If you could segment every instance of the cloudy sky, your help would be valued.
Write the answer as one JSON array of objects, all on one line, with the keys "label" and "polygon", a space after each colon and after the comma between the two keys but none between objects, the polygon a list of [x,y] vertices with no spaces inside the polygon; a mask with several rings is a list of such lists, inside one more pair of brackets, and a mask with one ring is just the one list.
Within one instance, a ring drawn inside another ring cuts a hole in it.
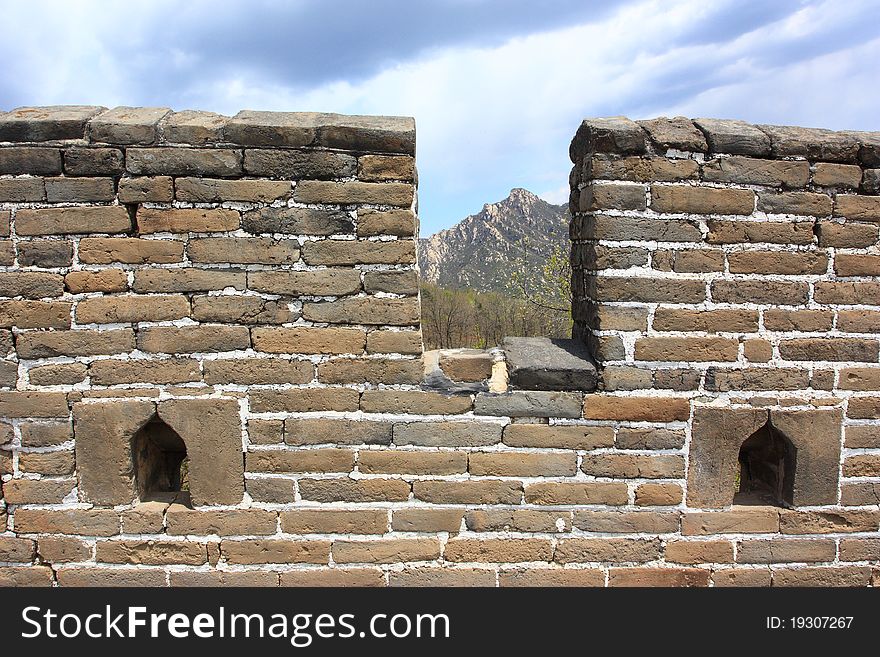
[{"label": "cloudy sky", "polygon": [[0,43],[0,109],[46,104],[150,105],[233,113],[245,109],[413,115],[417,122],[422,235],[430,234],[507,195],[512,187],[525,187],[556,203],[567,197],[567,146],[582,117],[624,114],[636,119],[665,115],[711,116],[842,129],[880,130],[880,0],[272,0],[218,1],[0,0],[5,31]]}]

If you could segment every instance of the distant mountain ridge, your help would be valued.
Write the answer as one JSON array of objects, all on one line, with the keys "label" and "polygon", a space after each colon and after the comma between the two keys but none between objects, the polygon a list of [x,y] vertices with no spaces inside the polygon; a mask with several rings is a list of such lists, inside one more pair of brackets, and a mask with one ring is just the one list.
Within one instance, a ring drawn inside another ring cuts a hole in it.
[{"label": "distant mountain ridge", "polygon": [[485,205],[479,213],[469,216],[450,228],[418,241],[419,264],[422,280],[445,287],[504,292],[511,290],[511,274],[517,263],[526,262],[528,271],[538,272],[556,245],[568,243],[569,206],[551,204],[525,189],[514,188],[506,199]]}]

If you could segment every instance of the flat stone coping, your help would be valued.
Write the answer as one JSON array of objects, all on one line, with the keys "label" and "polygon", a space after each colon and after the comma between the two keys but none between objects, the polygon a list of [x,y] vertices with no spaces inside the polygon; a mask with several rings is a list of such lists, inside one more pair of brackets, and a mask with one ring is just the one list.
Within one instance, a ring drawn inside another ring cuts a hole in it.
[{"label": "flat stone coping", "polygon": [[506,358],[510,389],[565,391],[563,390],[592,391],[597,388],[598,378],[596,367],[585,344],[578,340],[565,339],[506,337],[503,342],[502,348]]}]

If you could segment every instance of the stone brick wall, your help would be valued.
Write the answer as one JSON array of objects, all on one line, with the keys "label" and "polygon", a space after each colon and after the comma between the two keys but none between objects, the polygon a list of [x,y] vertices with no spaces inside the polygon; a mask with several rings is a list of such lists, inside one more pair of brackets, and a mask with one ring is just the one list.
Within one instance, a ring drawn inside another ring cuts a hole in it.
[{"label": "stone brick wall", "polygon": [[[0,585],[358,585],[869,585],[880,580],[880,445],[877,341],[869,308],[878,217],[876,185],[875,137],[762,130],[718,123],[587,121],[575,140],[573,251],[578,271],[577,331],[599,355],[599,374],[564,343],[481,351],[422,353],[415,265],[415,134],[412,119],[244,111],[233,117],[153,108],[24,108],[0,115]],[[742,447],[756,467],[781,450],[779,500],[733,500]]]}]

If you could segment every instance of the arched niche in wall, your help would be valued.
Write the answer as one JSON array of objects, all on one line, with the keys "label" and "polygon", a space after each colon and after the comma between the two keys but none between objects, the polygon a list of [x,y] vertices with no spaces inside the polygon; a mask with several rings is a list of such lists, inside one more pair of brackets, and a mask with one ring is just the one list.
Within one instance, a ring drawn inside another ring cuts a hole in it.
[{"label": "arched niche in wall", "polygon": [[[805,410],[697,407],[694,413],[689,454],[687,504],[694,508],[718,508],[741,502],[759,502],[782,503],[792,506],[832,504],[837,503],[842,415],[840,409]],[[743,460],[747,464],[745,492],[741,489]]]},{"label": "arched niche in wall", "polygon": [[179,469],[184,451],[187,459],[187,476],[192,505],[237,504],[242,500],[244,489],[244,474],[239,404],[235,399],[178,399],[159,402],[131,400],[80,402],[74,405],[74,432],[79,493],[82,500],[103,506],[126,504],[155,495],[161,488],[174,486],[174,463]]}]

